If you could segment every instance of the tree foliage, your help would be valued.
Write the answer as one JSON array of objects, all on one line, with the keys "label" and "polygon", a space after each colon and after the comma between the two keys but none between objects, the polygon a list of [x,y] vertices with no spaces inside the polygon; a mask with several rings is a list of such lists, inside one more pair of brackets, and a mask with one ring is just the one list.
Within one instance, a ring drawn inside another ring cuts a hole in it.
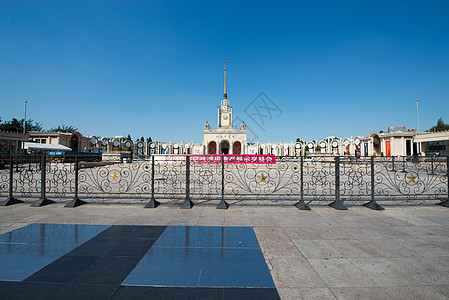
[{"label": "tree foliage", "polygon": [[59,125],[56,127],[54,127],[48,130],[48,132],[58,132],[71,133],[75,132],[78,128],[77,128],[73,126]]},{"label": "tree foliage", "polygon": [[[12,120],[8,121],[6,121],[0,124],[0,130],[5,131],[20,133],[24,132],[23,131],[23,125],[24,119],[20,119],[12,118]],[[39,132],[43,131],[43,128],[41,123],[35,122],[30,119],[25,122],[25,130],[26,132],[35,131],[39,131]],[[1,118],[0,121],[1,123]]]},{"label": "tree foliage", "polygon": [[449,124],[444,123],[444,122],[441,116],[438,120],[436,125],[432,127],[427,131],[431,132],[435,132],[449,130]]}]

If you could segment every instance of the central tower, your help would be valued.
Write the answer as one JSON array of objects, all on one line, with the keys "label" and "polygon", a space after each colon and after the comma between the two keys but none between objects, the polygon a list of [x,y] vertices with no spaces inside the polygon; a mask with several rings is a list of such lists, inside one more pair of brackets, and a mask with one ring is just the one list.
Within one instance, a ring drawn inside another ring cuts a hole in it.
[{"label": "central tower", "polygon": [[227,98],[227,94],[226,75],[226,62],[225,60],[224,75],[224,94],[223,98],[221,102],[221,106],[218,109],[218,128],[233,128],[233,123],[232,106],[230,106],[230,102]]},{"label": "central tower", "polygon": [[221,100],[221,104],[218,108],[218,124],[216,130],[212,130],[207,120],[204,126],[204,153],[209,154],[244,154],[247,148],[246,141],[246,125],[243,121],[239,130],[233,129],[233,109],[227,97],[227,91],[226,62],[225,60],[224,73],[224,90],[223,99]]}]

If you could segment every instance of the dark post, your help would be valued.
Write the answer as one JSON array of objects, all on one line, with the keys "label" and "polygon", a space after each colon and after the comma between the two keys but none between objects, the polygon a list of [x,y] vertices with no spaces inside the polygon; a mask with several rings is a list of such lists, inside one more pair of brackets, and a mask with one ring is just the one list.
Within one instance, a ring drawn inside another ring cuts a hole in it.
[{"label": "dark post", "polygon": [[344,205],[342,200],[340,200],[340,157],[336,155],[335,160],[335,194],[336,200],[328,205],[338,210],[347,210],[348,208]]},{"label": "dark post", "polygon": [[392,171],[395,171],[395,163],[394,158],[396,157],[392,156]]},{"label": "dark post", "polygon": [[371,160],[371,177],[370,175],[371,181],[371,201],[368,202],[362,205],[364,206],[374,210],[384,210],[384,208],[378,204],[375,200],[375,178],[374,180],[375,173],[374,162],[374,158],[372,155]]},{"label": "dark post", "polygon": [[437,205],[446,206],[444,207],[449,207],[449,157],[447,157],[446,164],[447,169],[446,173],[447,183],[447,200],[443,201],[439,203],[437,203]]},{"label": "dark post", "polygon": [[304,182],[303,165],[304,163],[303,156],[301,156],[300,159],[300,201],[295,204],[294,206],[299,209],[302,210],[310,210],[310,208],[304,201]]},{"label": "dark post", "polygon": [[429,174],[434,175],[435,175],[434,168],[434,156],[431,156],[431,173]]},{"label": "dark post", "polygon": [[46,155],[42,153],[40,166],[41,172],[41,194],[40,199],[34,202],[31,206],[34,207],[40,207],[49,204],[53,203],[55,202],[46,198]]},{"label": "dark post", "polygon": [[10,165],[9,163],[10,168],[9,169],[9,194],[8,198],[4,201],[0,202],[0,206],[6,206],[15,204],[24,202],[13,197],[13,172],[14,174],[13,166],[14,168],[13,159],[14,159],[12,155],[10,155],[9,159]]},{"label": "dark post", "polygon": [[224,161],[224,157],[222,154],[221,159],[221,168],[222,174],[221,178],[222,182],[221,191],[221,200],[217,207],[217,209],[228,209],[228,203],[224,200],[225,182],[225,174]]},{"label": "dark post", "polygon": [[74,199],[65,205],[65,207],[76,207],[86,203],[86,202],[79,199],[78,197],[78,193],[79,179],[78,181],[79,171],[78,156],[75,156],[74,170],[75,176],[75,183],[74,190],[75,196],[74,194]]},{"label": "dark post", "polygon": [[401,172],[406,173],[407,173],[406,168],[406,159],[404,155],[403,160],[403,168]]},{"label": "dark post", "polygon": [[186,196],[185,200],[181,206],[181,208],[185,209],[189,209],[193,207],[193,203],[190,199],[190,156],[187,155],[186,158]]},{"label": "dark post", "polygon": [[155,168],[154,155],[152,155],[151,160],[152,158],[151,177],[151,198],[150,202],[145,205],[145,208],[155,208],[161,203],[157,201],[156,201],[154,196],[155,192]]}]

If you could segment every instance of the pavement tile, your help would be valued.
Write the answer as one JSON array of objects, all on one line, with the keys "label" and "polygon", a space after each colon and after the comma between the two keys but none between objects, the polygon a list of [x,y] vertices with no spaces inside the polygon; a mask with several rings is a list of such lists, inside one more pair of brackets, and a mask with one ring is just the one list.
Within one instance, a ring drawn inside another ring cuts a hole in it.
[{"label": "pavement tile", "polygon": [[344,259],[308,259],[309,262],[318,274],[324,281],[329,287],[352,287],[375,286],[376,284],[367,276],[355,266],[348,260]]},{"label": "pavement tile", "polygon": [[417,257],[412,257],[408,258],[391,258],[390,260],[397,264],[399,266],[403,267],[409,271],[415,276],[427,284],[432,285],[443,285],[449,283],[449,268],[441,264],[440,262],[428,259],[424,259]]},{"label": "pavement tile", "polygon": [[385,258],[358,258],[356,259],[349,259],[355,266],[375,282],[378,286],[404,286],[423,285],[422,281],[420,280],[404,268],[397,265],[389,259]]},{"label": "pavement tile", "polygon": [[308,262],[303,259],[289,258],[276,258],[270,260],[269,268],[271,265],[271,274],[276,287],[288,287],[292,288],[299,287],[297,288],[308,287],[326,287],[326,285],[317,273]]},{"label": "pavement tile", "polygon": [[328,241],[324,240],[293,240],[294,243],[305,258],[309,259],[320,258],[329,258],[327,259],[336,258],[343,258],[342,254],[335,249],[331,245]]},{"label": "pavement tile", "polygon": [[432,286],[403,286],[401,287],[385,287],[384,290],[391,298],[389,299],[406,300],[447,300],[447,297]]},{"label": "pavement tile", "polygon": [[332,287],[331,289],[336,298],[340,300],[357,300],[364,299],[369,300],[367,299],[378,300],[392,300],[391,296],[384,292],[384,287]]},{"label": "pavement tile", "polygon": [[282,300],[335,300],[337,299],[334,295],[329,288],[277,288],[279,295]]},{"label": "pavement tile", "polygon": [[381,254],[374,249],[370,247],[365,245],[365,244],[358,240],[352,240],[348,239],[346,240],[327,240],[328,243],[341,254],[345,258],[352,258],[375,257],[381,257]]}]

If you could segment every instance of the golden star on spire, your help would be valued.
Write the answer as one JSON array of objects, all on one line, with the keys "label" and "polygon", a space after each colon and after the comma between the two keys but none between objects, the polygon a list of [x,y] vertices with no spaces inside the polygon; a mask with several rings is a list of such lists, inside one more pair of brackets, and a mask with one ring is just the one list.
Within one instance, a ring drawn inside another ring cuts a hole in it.
[{"label": "golden star on spire", "polygon": [[416,180],[417,176],[414,176],[413,173],[410,173],[410,175],[406,177],[410,180],[409,181],[408,183],[413,183],[411,182],[416,183],[415,178]]},{"label": "golden star on spire", "polygon": [[108,175],[112,178],[110,180],[111,182],[114,181],[118,182],[118,179],[120,175],[116,173],[116,171],[114,171],[114,173],[111,175],[112,174]]},{"label": "golden star on spire", "polygon": [[259,178],[259,182],[260,184],[263,180],[264,183],[266,183],[266,178],[267,180],[268,176],[265,176],[262,171],[261,175],[257,176],[258,180]]}]

